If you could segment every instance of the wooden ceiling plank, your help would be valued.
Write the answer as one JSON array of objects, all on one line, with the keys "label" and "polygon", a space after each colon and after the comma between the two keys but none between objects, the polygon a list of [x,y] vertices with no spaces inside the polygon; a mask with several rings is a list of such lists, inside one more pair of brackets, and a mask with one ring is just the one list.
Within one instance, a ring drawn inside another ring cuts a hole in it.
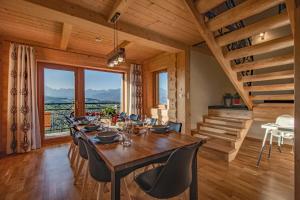
[{"label": "wooden ceiling plank", "polygon": [[232,66],[232,68],[235,72],[239,72],[243,71],[261,69],[271,67],[281,66],[284,65],[293,64],[294,62],[294,55],[292,54],[286,54],[288,55],[279,56],[266,59],[258,60],[251,62],[246,63]]},{"label": "wooden ceiling plank", "polygon": [[62,50],[66,50],[68,46],[69,41],[72,31],[72,25],[65,23],[63,23],[62,34],[60,45],[60,47]]},{"label": "wooden ceiling plank", "polygon": [[214,18],[208,22],[207,23],[208,29],[211,31],[215,31],[221,28],[232,24],[238,21],[245,19],[249,17],[260,13],[279,4],[284,2],[284,0],[248,0],[231,9],[222,13]]},{"label": "wooden ceiling plank", "polygon": [[[1,6],[15,7],[23,12],[45,19],[68,23],[89,29],[93,29],[95,26],[104,29],[113,30],[113,24],[108,23],[106,18],[100,14],[73,4],[67,3],[63,1],[57,0],[50,0],[46,1],[40,0],[13,0],[9,1],[4,1]],[[186,49],[187,45],[180,42],[164,36],[153,31],[148,30],[128,23],[123,22],[118,24],[118,29],[125,37],[127,36],[136,42],[146,44],[150,47],[161,50],[174,53]]]},{"label": "wooden ceiling plank", "polygon": [[295,0],[285,0],[286,5],[288,14],[290,19],[291,28],[294,35],[295,29]]},{"label": "wooden ceiling plank", "polygon": [[227,0],[208,0],[210,1],[206,0],[197,0],[195,3],[196,6],[198,10],[201,14],[203,14],[207,12],[221,4],[225,2]]},{"label": "wooden ceiling plank", "polygon": [[119,12],[120,16],[124,14],[127,10],[130,5],[134,0],[116,0],[112,10],[108,16],[107,20],[109,23],[113,23],[112,20],[112,19],[115,15],[117,12],[118,14]]},{"label": "wooden ceiling plank", "polygon": [[249,109],[252,109],[252,103],[249,97],[249,94],[243,89],[243,85],[242,83],[238,81],[236,74],[231,68],[230,62],[224,58],[223,53],[221,49],[216,42],[213,33],[208,30],[204,21],[204,17],[200,14],[192,0],[187,0],[183,1],[185,2],[187,8],[191,14],[200,33],[215,57],[218,61],[224,71],[234,86],[235,88],[242,98],[244,102]]},{"label": "wooden ceiling plank", "polygon": [[286,12],[281,14],[266,18],[253,24],[248,25],[245,27],[232,32],[220,37],[216,38],[217,43],[221,46],[224,46],[230,43],[256,35],[262,32],[266,32],[266,31],[278,28],[289,24],[290,23],[289,18],[287,13]]},{"label": "wooden ceiling plank", "polygon": [[225,55],[225,59],[230,60],[236,59],[249,56],[262,54],[265,53],[272,52],[277,50],[282,49],[293,46],[294,44],[294,40],[292,35],[288,35],[290,36],[287,36],[261,43],[251,46],[246,47],[236,50],[228,52]]}]

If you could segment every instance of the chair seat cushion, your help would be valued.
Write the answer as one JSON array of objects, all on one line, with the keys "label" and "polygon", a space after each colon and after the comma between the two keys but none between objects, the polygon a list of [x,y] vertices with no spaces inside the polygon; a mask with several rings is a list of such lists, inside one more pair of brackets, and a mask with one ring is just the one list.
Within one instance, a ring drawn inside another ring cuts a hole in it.
[{"label": "chair seat cushion", "polygon": [[164,166],[161,166],[150,170],[143,173],[142,173],[135,178],[136,183],[145,191],[149,191],[153,186],[155,182],[155,181],[159,175]]}]

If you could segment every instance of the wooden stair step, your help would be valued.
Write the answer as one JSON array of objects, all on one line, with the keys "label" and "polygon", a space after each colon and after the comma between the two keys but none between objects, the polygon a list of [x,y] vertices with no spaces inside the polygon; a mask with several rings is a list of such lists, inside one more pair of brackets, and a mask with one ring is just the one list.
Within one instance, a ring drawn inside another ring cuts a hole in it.
[{"label": "wooden stair step", "polygon": [[294,94],[278,94],[274,95],[270,94],[268,95],[254,95],[250,97],[252,101],[253,99],[253,101],[256,100],[294,100]]},{"label": "wooden stair step", "polygon": [[255,106],[253,107],[258,108],[270,109],[279,108],[292,108],[294,107],[294,103],[258,103],[253,105]]},{"label": "wooden stair step", "polygon": [[284,2],[284,0],[248,0],[240,4],[235,7],[224,12],[214,18],[207,23],[207,26],[210,31],[215,31],[223,27],[227,26],[244,19],[254,15],[262,12],[279,4]]},{"label": "wooden stair step", "polygon": [[238,132],[242,130],[243,129],[239,128],[227,126],[220,125],[216,124],[206,123],[201,122],[197,124],[199,124],[199,126],[203,126],[210,127],[226,131],[234,132]]},{"label": "wooden stair step", "polygon": [[244,57],[262,54],[271,52],[289,47],[293,46],[294,44],[294,40],[292,35],[288,35],[290,36],[287,36],[271,40],[257,44],[250,46],[231,51],[229,51],[224,55],[225,59],[230,60],[236,59]]},{"label": "wooden stair step", "polygon": [[206,126],[200,126],[198,130],[201,131],[205,131],[214,133],[218,134],[222,134],[232,136],[238,138],[239,140],[241,136],[240,131],[229,131],[225,130],[212,127]]},{"label": "wooden stair step", "polygon": [[202,135],[210,137],[219,139],[231,142],[235,142],[238,141],[238,138],[235,136],[230,135],[226,134],[218,133],[209,131],[199,130],[198,133],[200,135]]},{"label": "wooden stair step", "polygon": [[220,144],[215,143],[212,141],[210,141],[203,145],[206,148],[211,149],[215,151],[221,152],[226,154],[230,154],[236,151],[237,150],[232,147]]},{"label": "wooden stair step", "polygon": [[244,89],[247,91],[252,91],[250,92],[257,91],[283,91],[294,90],[294,83],[289,83],[287,84],[275,84],[267,85],[251,86],[244,86]]},{"label": "wooden stair step", "polygon": [[250,82],[263,81],[272,80],[285,79],[294,78],[294,70],[286,70],[282,71],[274,72],[270,73],[267,73],[255,75],[244,76],[239,80],[242,82]]},{"label": "wooden stair step", "polygon": [[286,54],[288,55],[279,56],[266,59],[259,60],[243,64],[237,65],[232,66],[232,70],[236,72],[240,72],[243,71],[261,69],[266,68],[279,66],[283,65],[292,64],[294,63],[294,55],[292,54]]},{"label": "wooden stair step", "polygon": [[244,123],[245,119],[232,118],[217,116],[208,115],[204,116],[206,118],[215,119],[231,122],[240,123]]},{"label": "wooden stair step", "polygon": [[239,123],[235,123],[222,120],[215,119],[205,118],[204,117],[204,122],[207,123],[226,126],[228,127],[239,128],[244,128],[244,124]]},{"label": "wooden stair step", "polygon": [[252,36],[257,35],[262,32],[265,32],[269,30],[278,28],[290,24],[289,17],[287,13],[288,12],[285,12],[278,15],[272,16],[252,24],[248,25],[245,27],[229,33],[217,38],[216,37],[216,41],[220,46],[224,46],[230,43],[244,39]]}]

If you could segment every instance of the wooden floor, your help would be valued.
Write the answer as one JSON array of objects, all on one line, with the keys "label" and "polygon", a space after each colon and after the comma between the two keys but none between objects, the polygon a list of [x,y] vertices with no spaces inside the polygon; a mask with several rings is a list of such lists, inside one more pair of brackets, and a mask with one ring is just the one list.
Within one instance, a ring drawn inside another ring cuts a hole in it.
[{"label": "wooden floor", "polygon": [[[246,140],[243,145],[236,159],[228,165],[228,164],[213,158],[207,159],[208,155],[200,151],[199,160],[199,199],[204,200],[224,200],[228,199],[233,200],[293,200],[293,155],[290,153],[291,149],[285,147],[281,155],[274,147],[271,160],[267,160],[265,154],[259,169],[255,165],[257,157],[260,143],[250,140]],[[80,185],[73,186],[73,173],[68,160],[67,155],[68,145],[57,145],[55,146],[47,147],[31,153],[7,157],[0,160],[0,200],[9,200],[13,199],[20,200],[75,200],[80,199]],[[131,193],[134,199],[150,199],[137,188],[131,177],[128,177],[129,187]],[[109,199],[109,191],[104,198]],[[92,193],[95,200],[96,191]]]}]

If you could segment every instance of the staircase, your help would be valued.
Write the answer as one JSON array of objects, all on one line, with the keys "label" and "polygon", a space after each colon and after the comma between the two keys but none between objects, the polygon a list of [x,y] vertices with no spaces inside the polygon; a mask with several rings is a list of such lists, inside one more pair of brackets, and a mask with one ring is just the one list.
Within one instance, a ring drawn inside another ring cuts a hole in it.
[{"label": "staircase", "polygon": [[[293,49],[294,43],[293,32],[294,34],[293,6],[290,0],[246,0],[242,1],[234,0],[185,0],[185,4],[193,19],[197,28],[205,42],[237,91],[252,114],[251,118],[241,118],[236,115],[222,115],[214,113],[210,113],[203,117],[203,122],[199,123],[197,129],[193,131],[194,135],[198,137],[210,137],[209,142],[205,145],[206,149],[221,154],[224,159],[232,161],[235,157],[248,131],[253,120],[271,122],[275,121],[276,117],[282,114],[293,114],[294,108],[294,54]],[[261,33],[267,34],[265,38],[258,38]],[[268,34],[273,32],[273,37],[267,38]]]},{"label": "staircase", "polygon": [[243,142],[252,123],[251,111],[243,110],[237,110],[219,109],[215,110],[209,109],[208,115],[203,116],[203,122],[199,122],[197,125],[197,129],[192,131],[193,136],[201,138],[208,138],[208,142],[204,146],[204,151],[211,152],[216,155],[220,158],[225,160],[229,162],[234,160]]},{"label": "staircase", "polygon": [[[197,27],[203,38],[210,49],[248,108],[253,111],[253,116],[254,120],[263,121],[273,121],[280,114],[293,114],[294,96],[294,71],[293,66],[294,62],[293,47],[294,43],[293,34],[293,28],[283,33],[279,32],[284,27],[289,27],[292,21],[289,15],[289,1],[281,0],[248,0],[244,1],[222,0],[214,0],[210,1],[202,0],[195,1],[189,0],[185,0],[187,7],[194,19]],[[280,33],[274,38],[257,39],[260,33],[269,33]],[[245,41],[249,41],[248,45],[240,45],[245,43]],[[278,111],[275,113],[271,112],[274,110]],[[235,5],[235,1],[240,3]]]}]

